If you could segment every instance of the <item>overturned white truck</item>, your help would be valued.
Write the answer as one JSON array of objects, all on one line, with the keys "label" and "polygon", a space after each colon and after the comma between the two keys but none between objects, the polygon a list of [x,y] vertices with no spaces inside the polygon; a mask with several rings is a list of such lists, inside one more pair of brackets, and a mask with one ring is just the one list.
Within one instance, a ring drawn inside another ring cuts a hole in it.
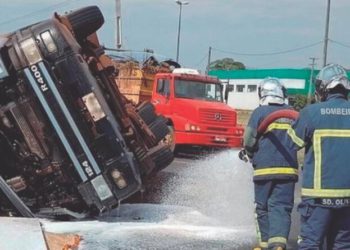
[{"label": "overturned white truck", "polygon": [[152,104],[146,102],[134,107],[120,92],[114,82],[118,70],[105,54],[95,32],[104,24],[104,17],[97,6],[89,6],[65,15],[54,14],[52,18],[20,29],[12,33],[1,36],[0,43],[0,214],[25,214],[21,208],[26,207],[33,214],[40,216],[59,216],[72,215],[78,217],[96,214],[116,206],[121,201],[140,191],[143,181],[170,164],[173,159],[173,154],[166,144],[161,142],[169,132],[163,118],[156,115]]}]

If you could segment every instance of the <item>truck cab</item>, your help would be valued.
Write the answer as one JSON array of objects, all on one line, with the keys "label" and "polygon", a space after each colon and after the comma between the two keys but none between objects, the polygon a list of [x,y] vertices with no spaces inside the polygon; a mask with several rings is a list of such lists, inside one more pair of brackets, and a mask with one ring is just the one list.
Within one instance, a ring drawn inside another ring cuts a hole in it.
[{"label": "truck cab", "polygon": [[81,218],[105,212],[118,206],[124,200],[143,189],[143,183],[173,161],[173,154],[167,145],[160,144],[169,132],[163,116],[156,116],[152,103],[146,102],[137,107],[126,100],[115,85],[114,78],[117,71],[112,62],[104,53],[104,49],[100,44],[96,32],[104,24],[104,18],[98,6],[88,6],[65,15],[56,14],[51,18],[25,27],[0,37],[0,161],[2,162],[0,170],[0,213],[28,216],[32,213],[45,217],[68,217]]},{"label": "truck cab", "polygon": [[155,76],[152,93],[152,102],[155,107],[157,113],[161,114],[167,118],[169,127],[174,131],[172,139],[176,145],[188,145],[218,147],[240,147],[242,144],[244,129],[237,124],[237,113],[235,110],[224,103],[221,82],[216,78],[200,74],[198,71],[191,69],[185,69],[179,68],[170,73],[157,73]]}]

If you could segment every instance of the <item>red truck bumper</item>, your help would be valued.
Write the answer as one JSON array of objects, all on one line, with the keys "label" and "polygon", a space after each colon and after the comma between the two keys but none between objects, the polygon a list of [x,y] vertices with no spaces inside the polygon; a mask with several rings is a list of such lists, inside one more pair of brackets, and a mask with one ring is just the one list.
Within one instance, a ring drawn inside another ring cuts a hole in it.
[{"label": "red truck bumper", "polygon": [[182,144],[193,145],[203,146],[224,147],[241,147],[243,143],[243,137],[241,136],[225,135],[221,135],[209,133],[188,132],[186,131],[175,131],[175,141],[176,145]]}]

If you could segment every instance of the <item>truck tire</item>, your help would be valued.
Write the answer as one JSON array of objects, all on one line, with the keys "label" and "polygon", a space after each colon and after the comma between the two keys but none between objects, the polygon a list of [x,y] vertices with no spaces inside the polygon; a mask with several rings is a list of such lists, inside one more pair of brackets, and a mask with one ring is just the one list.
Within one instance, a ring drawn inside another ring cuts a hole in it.
[{"label": "truck tire", "polygon": [[153,104],[152,104],[149,102],[145,102],[136,108],[138,109],[138,113],[143,120],[148,125],[155,121],[157,117]]},{"label": "truck tire", "polygon": [[139,161],[141,162],[142,161],[146,158],[144,157],[147,157],[147,153],[145,149],[141,147],[137,147],[134,152],[135,155],[138,160]]},{"label": "truck tire", "polygon": [[164,139],[164,141],[163,139],[164,144],[168,145],[169,148],[174,154],[176,145],[175,138],[175,134],[174,127],[170,125],[168,125],[169,132]]},{"label": "truck tire", "polygon": [[170,132],[168,127],[166,123],[167,121],[167,120],[164,116],[160,115],[161,116],[158,116],[156,120],[149,125],[150,130],[152,131],[155,136],[156,140],[156,143],[158,143],[166,137],[169,133]]},{"label": "truck tire", "polygon": [[174,159],[174,155],[172,151],[167,147],[164,147],[162,148],[151,155],[151,157],[154,162],[156,166],[152,172],[154,174],[160,171],[170,164],[173,160]]},{"label": "truck tire", "polygon": [[100,10],[97,6],[87,6],[89,7],[82,8],[67,15],[67,17],[71,24],[76,38],[78,39],[76,40],[81,40],[85,38],[95,32],[102,26],[104,22],[104,18]]}]

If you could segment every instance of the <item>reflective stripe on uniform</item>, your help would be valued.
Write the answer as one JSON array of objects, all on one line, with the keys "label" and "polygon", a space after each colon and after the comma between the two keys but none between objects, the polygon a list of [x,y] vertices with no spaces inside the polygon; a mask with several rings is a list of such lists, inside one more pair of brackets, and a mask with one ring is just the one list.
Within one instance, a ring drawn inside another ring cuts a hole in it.
[{"label": "reflective stripe on uniform", "polygon": [[266,242],[259,242],[259,246],[262,248],[268,248],[268,243]]},{"label": "reflective stripe on uniform", "polygon": [[287,174],[298,175],[298,170],[294,168],[290,167],[274,167],[272,168],[266,168],[254,170],[254,176],[268,175],[275,174]]},{"label": "reflective stripe on uniform", "polygon": [[302,147],[306,144],[305,143],[301,138],[297,136],[294,130],[290,127],[287,131],[287,133],[291,138],[294,143],[300,147]]},{"label": "reflective stripe on uniform", "polygon": [[350,130],[346,130],[325,129],[315,130],[313,137],[314,161],[314,179],[313,188],[302,188],[302,195],[306,196],[323,197],[350,197],[350,189],[322,189],[322,182],[321,184],[322,178],[322,140],[326,137],[338,137],[342,138],[346,137],[350,137]]},{"label": "reflective stripe on uniform", "polygon": [[269,238],[268,243],[269,244],[278,243],[287,244],[287,239],[283,237],[271,237],[273,238]]},{"label": "reflective stripe on uniform", "polygon": [[286,123],[271,123],[267,128],[265,131],[265,133],[269,132],[269,131],[277,129],[280,130],[287,130],[291,128],[291,125]]},{"label": "reflective stripe on uniform", "polygon": [[302,188],[302,193],[301,191],[302,196],[322,197],[334,198],[345,197],[350,197],[350,189],[314,189]]}]

